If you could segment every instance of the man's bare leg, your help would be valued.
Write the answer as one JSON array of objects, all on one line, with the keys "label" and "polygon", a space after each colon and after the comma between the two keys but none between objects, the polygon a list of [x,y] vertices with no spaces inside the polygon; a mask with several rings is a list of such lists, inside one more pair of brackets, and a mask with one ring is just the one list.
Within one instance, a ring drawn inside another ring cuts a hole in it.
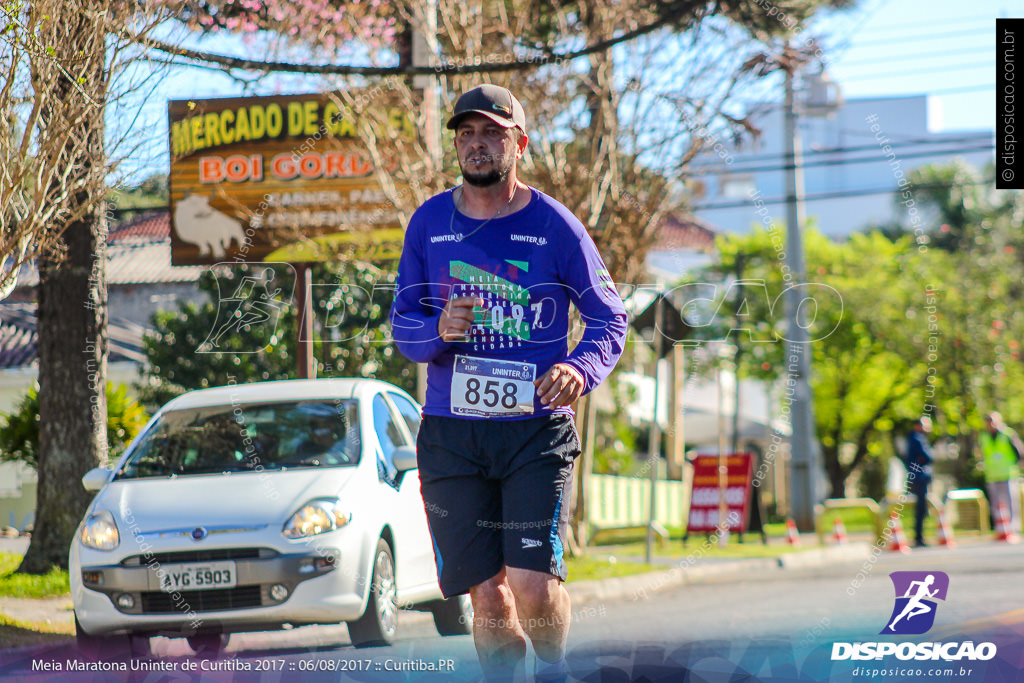
[{"label": "man's bare leg", "polygon": [[521,673],[525,664],[526,641],[524,632],[519,623],[515,599],[504,569],[492,578],[469,589],[474,609],[474,625],[473,630],[474,642],[483,671],[488,680],[501,681],[513,681],[518,667]]},{"label": "man's bare leg", "polygon": [[558,578],[548,573],[510,567],[506,567],[507,579],[516,600],[519,617],[539,659],[549,663],[558,662],[564,658],[571,618],[571,599]]}]

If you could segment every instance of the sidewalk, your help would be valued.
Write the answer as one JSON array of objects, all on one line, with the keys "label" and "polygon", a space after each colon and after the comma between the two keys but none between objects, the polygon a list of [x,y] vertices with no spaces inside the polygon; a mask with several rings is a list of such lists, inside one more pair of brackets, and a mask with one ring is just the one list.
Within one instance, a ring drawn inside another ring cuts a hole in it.
[{"label": "sidewalk", "polygon": [[[846,545],[809,548],[770,558],[730,559],[703,557],[696,551],[682,557],[653,557],[652,563],[665,566],[663,570],[596,581],[569,582],[565,585],[575,605],[595,601],[647,597],[658,590],[709,581],[757,579],[772,571],[813,568],[846,563],[863,563],[871,554],[871,544],[864,542],[854,542]],[[641,557],[618,556],[621,561],[643,562]]]},{"label": "sidewalk", "polygon": [[[44,599],[31,599],[12,597],[0,597],[0,617],[5,617],[21,622],[29,622],[33,624],[48,624],[54,626],[54,630],[60,630],[73,635],[74,631],[74,620],[73,605],[70,595],[61,597]],[[29,546],[29,537],[0,537],[0,552],[24,554]]]}]

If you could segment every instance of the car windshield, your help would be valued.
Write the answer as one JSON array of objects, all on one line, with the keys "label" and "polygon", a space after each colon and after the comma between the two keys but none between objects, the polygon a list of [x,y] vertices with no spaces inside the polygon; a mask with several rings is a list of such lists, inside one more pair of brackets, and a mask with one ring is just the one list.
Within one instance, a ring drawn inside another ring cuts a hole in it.
[{"label": "car windshield", "polygon": [[206,407],[165,412],[144,435],[116,475],[117,479],[237,472],[259,472],[281,468],[350,466],[359,463],[360,443],[356,400],[345,400],[284,402]]}]

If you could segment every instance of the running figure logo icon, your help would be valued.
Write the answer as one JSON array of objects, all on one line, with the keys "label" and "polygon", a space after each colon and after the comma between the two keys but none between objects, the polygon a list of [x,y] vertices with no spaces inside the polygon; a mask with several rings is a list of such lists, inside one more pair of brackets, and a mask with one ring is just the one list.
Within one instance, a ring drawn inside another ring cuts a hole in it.
[{"label": "running figure logo icon", "polygon": [[949,576],[943,572],[935,571],[900,571],[891,573],[890,577],[893,582],[896,596],[894,608],[886,626],[880,633],[887,634],[917,635],[926,633],[933,626],[937,604],[935,600],[946,600],[949,584]]},{"label": "running figure logo icon", "polygon": [[[211,267],[220,293],[216,319],[206,340],[197,348],[196,353],[216,353],[228,350],[234,354],[256,353],[269,346],[276,345],[277,327],[284,310],[288,307],[294,285],[295,275],[293,267],[285,263],[236,263],[231,265],[244,265],[249,267],[245,270]],[[287,293],[282,291],[286,287],[279,286],[290,273],[292,285]]]}]

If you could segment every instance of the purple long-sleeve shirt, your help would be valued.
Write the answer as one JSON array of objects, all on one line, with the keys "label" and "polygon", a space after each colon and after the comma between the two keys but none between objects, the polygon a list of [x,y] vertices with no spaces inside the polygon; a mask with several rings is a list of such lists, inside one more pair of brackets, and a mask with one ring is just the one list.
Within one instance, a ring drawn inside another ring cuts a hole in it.
[{"label": "purple long-sleeve shirt", "polygon": [[[424,413],[430,415],[500,419],[519,419],[553,413],[572,414],[568,405],[552,410],[540,402],[531,383],[557,363],[566,363],[581,373],[588,393],[610,374],[622,352],[627,326],[626,312],[594,243],[579,220],[562,204],[532,187],[529,205],[511,215],[488,221],[471,219],[455,210],[451,189],[428,200],[413,215],[407,230],[390,317],[398,349],[412,361],[429,363]],[[449,297],[474,296],[483,299],[466,342],[444,342],[438,334],[438,319]],[[569,303],[576,306],[586,326],[582,336],[570,354],[569,350]]]}]

